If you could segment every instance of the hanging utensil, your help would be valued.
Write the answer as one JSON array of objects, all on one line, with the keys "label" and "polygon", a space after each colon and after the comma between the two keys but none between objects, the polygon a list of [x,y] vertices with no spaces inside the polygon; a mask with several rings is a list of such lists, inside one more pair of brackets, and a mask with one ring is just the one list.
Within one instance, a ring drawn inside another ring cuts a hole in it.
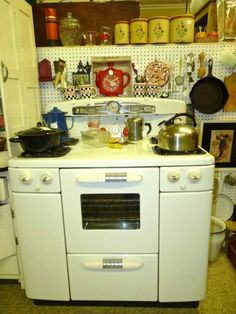
[{"label": "hanging utensil", "polygon": [[178,84],[178,86],[183,84],[184,82],[184,76],[182,74],[183,61],[182,57],[180,57],[179,62],[179,73],[175,78],[175,82],[177,86]]},{"label": "hanging utensil", "polygon": [[211,58],[208,62],[208,75],[205,77],[197,81],[193,86],[190,92],[190,97],[193,107],[202,113],[206,114],[210,114],[215,113],[221,110],[224,106],[229,96],[227,89],[225,85],[221,80],[217,78],[212,75],[213,60]]},{"label": "hanging utensil", "polygon": [[189,83],[192,83],[194,81],[192,77],[192,74],[195,68],[194,55],[193,53],[189,53],[187,56],[187,73],[189,80],[188,78]]},{"label": "hanging utensil", "polygon": [[199,54],[198,57],[200,65],[198,69],[198,77],[200,78],[204,77],[206,73],[205,64],[205,53],[203,52]]}]

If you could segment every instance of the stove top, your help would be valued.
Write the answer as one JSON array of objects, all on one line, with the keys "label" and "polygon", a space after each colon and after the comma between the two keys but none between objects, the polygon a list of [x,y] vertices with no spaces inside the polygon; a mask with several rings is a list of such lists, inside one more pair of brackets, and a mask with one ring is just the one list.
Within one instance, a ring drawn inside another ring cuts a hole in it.
[{"label": "stove top", "polygon": [[55,147],[48,150],[44,152],[34,153],[24,152],[18,157],[25,158],[32,158],[55,157],[60,157],[66,155],[71,149],[72,148],[62,145]]},{"label": "stove top", "polygon": [[[121,149],[108,148],[110,147],[95,148],[80,142],[76,145],[64,148],[58,152],[57,150],[52,154],[47,152],[39,155],[33,155],[24,153],[22,156],[11,158],[8,163],[9,167],[38,168],[48,167],[57,168],[74,168],[81,167],[90,168],[119,167],[124,168],[128,167],[173,166],[180,166],[209,165],[214,164],[214,157],[207,153],[196,154],[196,152],[190,154],[174,155],[169,156],[158,154],[154,154],[152,146],[156,146],[150,144],[149,139],[143,139],[145,140],[139,141],[135,144],[124,145]],[[59,158],[51,158],[54,157],[58,157],[60,156],[64,156]]]},{"label": "stove top", "polygon": [[155,154],[162,155],[202,155],[207,153],[199,147],[196,149],[192,151],[173,151],[165,150],[160,148],[156,145],[152,147],[152,149]]}]

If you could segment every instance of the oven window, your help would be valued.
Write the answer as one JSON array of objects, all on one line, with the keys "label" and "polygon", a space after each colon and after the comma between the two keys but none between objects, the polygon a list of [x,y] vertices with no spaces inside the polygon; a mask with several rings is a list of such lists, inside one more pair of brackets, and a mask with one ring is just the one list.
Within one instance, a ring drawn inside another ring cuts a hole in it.
[{"label": "oven window", "polygon": [[81,197],[82,221],[83,229],[123,229],[127,230],[132,229],[140,229],[140,194],[129,193],[125,194],[121,194],[82,194]]}]

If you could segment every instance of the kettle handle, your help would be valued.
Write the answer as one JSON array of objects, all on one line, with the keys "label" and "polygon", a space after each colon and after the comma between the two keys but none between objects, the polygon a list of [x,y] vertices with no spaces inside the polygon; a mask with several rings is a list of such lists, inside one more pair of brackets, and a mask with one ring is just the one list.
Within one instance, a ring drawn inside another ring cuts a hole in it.
[{"label": "kettle handle", "polygon": [[129,84],[130,80],[130,76],[128,72],[123,72],[122,74],[124,79],[125,76],[127,78],[125,84],[124,82],[123,88],[124,88]]},{"label": "kettle handle", "polygon": [[145,126],[148,126],[147,136],[151,131],[152,129],[151,123],[147,122],[143,124],[147,125]]},{"label": "kettle handle", "polygon": [[100,76],[99,72],[95,72],[95,82],[97,87],[99,88],[100,80]]},{"label": "kettle handle", "polygon": [[167,125],[174,124],[174,121],[177,117],[184,116],[191,118],[191,119],[193,122],[193,126],[196,127],[197,125],[196,121],[193,115],[186,113],[179,113],[181,114],[177,114],[173,117],[168,120],[165,120],[159,123],[158,126],[159,126],[163,124]]}]

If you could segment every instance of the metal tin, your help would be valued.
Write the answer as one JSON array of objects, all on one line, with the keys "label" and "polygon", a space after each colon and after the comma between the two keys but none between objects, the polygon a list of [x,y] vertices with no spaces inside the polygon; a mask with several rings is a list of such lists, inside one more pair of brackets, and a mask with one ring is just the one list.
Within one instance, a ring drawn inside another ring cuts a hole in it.
[{"label": "metal tin", "polygon": [[116,21],[114,25],[114,42],[116,45],[120,45],[129,44],[129,22],[127,21]]},{"label": "metal tin", "polygon": [[133,44],[145,44],[147,43],[148,35],[148,20],[144,18],[136,18],[131,20],[130,21],[130,43]]},{"label": "metal tin", "polygon": [[165,16],[158,16],[148,19],[148,42],[153,44],[158,43],[169,43],[169,17]]},{"label": "metal tin", "polygon": [[173,43],[190,43],[194,42],[194,16],[190,14],[187,14],[183,15],[173,16],[170,20],[170,42]]}]

